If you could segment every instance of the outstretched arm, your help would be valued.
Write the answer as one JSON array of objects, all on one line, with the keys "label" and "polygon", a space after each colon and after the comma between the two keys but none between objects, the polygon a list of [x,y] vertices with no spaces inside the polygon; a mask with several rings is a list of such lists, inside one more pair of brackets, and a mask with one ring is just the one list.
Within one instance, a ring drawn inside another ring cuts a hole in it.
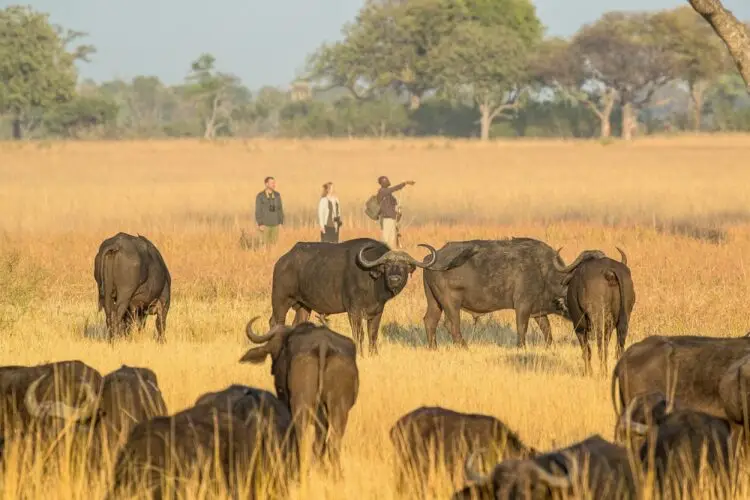
[{"label": "outstretched arm", "polygon": [[390,188],[385,188],[385,192],[388,194],[398,191],[402,189],[407,185],[413,185],[415,181],[406,181],[401,183],[394,186],[388,187]]}]

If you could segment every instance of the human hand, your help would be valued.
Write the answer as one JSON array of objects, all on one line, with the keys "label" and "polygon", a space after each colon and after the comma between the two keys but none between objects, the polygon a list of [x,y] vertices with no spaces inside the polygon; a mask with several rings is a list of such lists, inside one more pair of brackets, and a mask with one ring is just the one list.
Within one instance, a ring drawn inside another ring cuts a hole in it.
[{"label": "human hand", "polygon": [[263,225],[258,225],[258,230],[261,232],[263,232],[265,228],[265,226]]},{"label": "human hand", "polygon": [[405,182],[407,183],[405,184],[410,185],[414,185],[415,183],[415,181],[411,180]]},{"label": "human hand", "polygon": [[320,232],[324,234],[325,233],[325,229],[326,228],[322,227],[320,228]]}]

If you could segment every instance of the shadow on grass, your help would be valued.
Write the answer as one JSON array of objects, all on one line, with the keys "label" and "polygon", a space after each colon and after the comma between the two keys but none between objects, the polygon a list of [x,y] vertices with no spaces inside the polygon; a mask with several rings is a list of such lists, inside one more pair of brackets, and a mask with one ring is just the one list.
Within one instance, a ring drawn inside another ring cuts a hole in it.
[{"label": "shadow on grass", "polygon": [[550,374],[561,374],[579,376],[583,375],[583,364],[572,363],[563,359],[559,354],[553,351],[543,352],[532,352],[519,350],[515,352],[509,352],[501,357],[498,361],[503,364],[509,366],[518,371],[531,372]]},{"label": "shadow on grass", "polygon": [[[483,316],[476,323],[472,320],[461,320],[461,335],[469,346],[476,345],[487,345],[516,348],[518,337],[514,325],[499,321],[490,316]],[[401,345],[418,348],[427,348],[427,343],[426,333],[423,324],[402,325],[395,322],[389,322],[381,326],[381,335],[389,342]],[[527,332],[527,346],[544,345],[544,337],[535,322],[531,319]],[[453,340],[443,321],[439,325],[436,332],[438,346],[453,345]],[[554,344],[569,344],[571,335],[558,334],[553,333]]]}]

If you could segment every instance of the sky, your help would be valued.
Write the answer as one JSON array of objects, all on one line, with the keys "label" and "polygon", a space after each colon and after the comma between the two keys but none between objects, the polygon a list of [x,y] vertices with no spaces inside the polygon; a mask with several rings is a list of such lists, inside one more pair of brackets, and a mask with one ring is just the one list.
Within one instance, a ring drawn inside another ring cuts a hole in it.
[{"label": "sky", "polygon": [[[96,46],[97,52],[90,63],[80,65],[81,76],[99,82],[117,78],[130,79],[137,75],[155,75],[168,84],[179,83],[185,78],[192,62],[204,51],[216,56],[218,69],[235,74],[252,90],[264,85],[287,86],[304,68],[306,57],[324,42],[339,40],[343,23],[353,20],[363,0],[76,0],[0,0],[0,9],[15,3],[30,5],[37,10],[50,13],[51,21],[70,29],[87,32],[86,42]],[[687,5],[687,0],[532,0],[549,35],[572,35],[583,24],[594,21],[603,13],[610,10],[653,10]],[[750,0],[723,0],[724,5],[740,19],[750,20]]]}]

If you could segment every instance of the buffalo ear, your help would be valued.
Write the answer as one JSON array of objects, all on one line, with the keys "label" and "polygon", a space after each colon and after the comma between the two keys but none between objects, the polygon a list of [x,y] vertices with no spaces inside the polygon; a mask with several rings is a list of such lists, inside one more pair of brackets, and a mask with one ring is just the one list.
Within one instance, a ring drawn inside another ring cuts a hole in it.
[{"label": "buffalo ear", "polygon": [[264,362],[269,353],[267,346],[262,346],[251,349],[240,358],[239,363],[245,363],[260,364]]},{"label": "buffalo ear", "polygon": [[383,264],[380,264],[374,268],[369,271],[370,276],[374,279],[378,279],[380,277],[384,274],[385,268]]}]

